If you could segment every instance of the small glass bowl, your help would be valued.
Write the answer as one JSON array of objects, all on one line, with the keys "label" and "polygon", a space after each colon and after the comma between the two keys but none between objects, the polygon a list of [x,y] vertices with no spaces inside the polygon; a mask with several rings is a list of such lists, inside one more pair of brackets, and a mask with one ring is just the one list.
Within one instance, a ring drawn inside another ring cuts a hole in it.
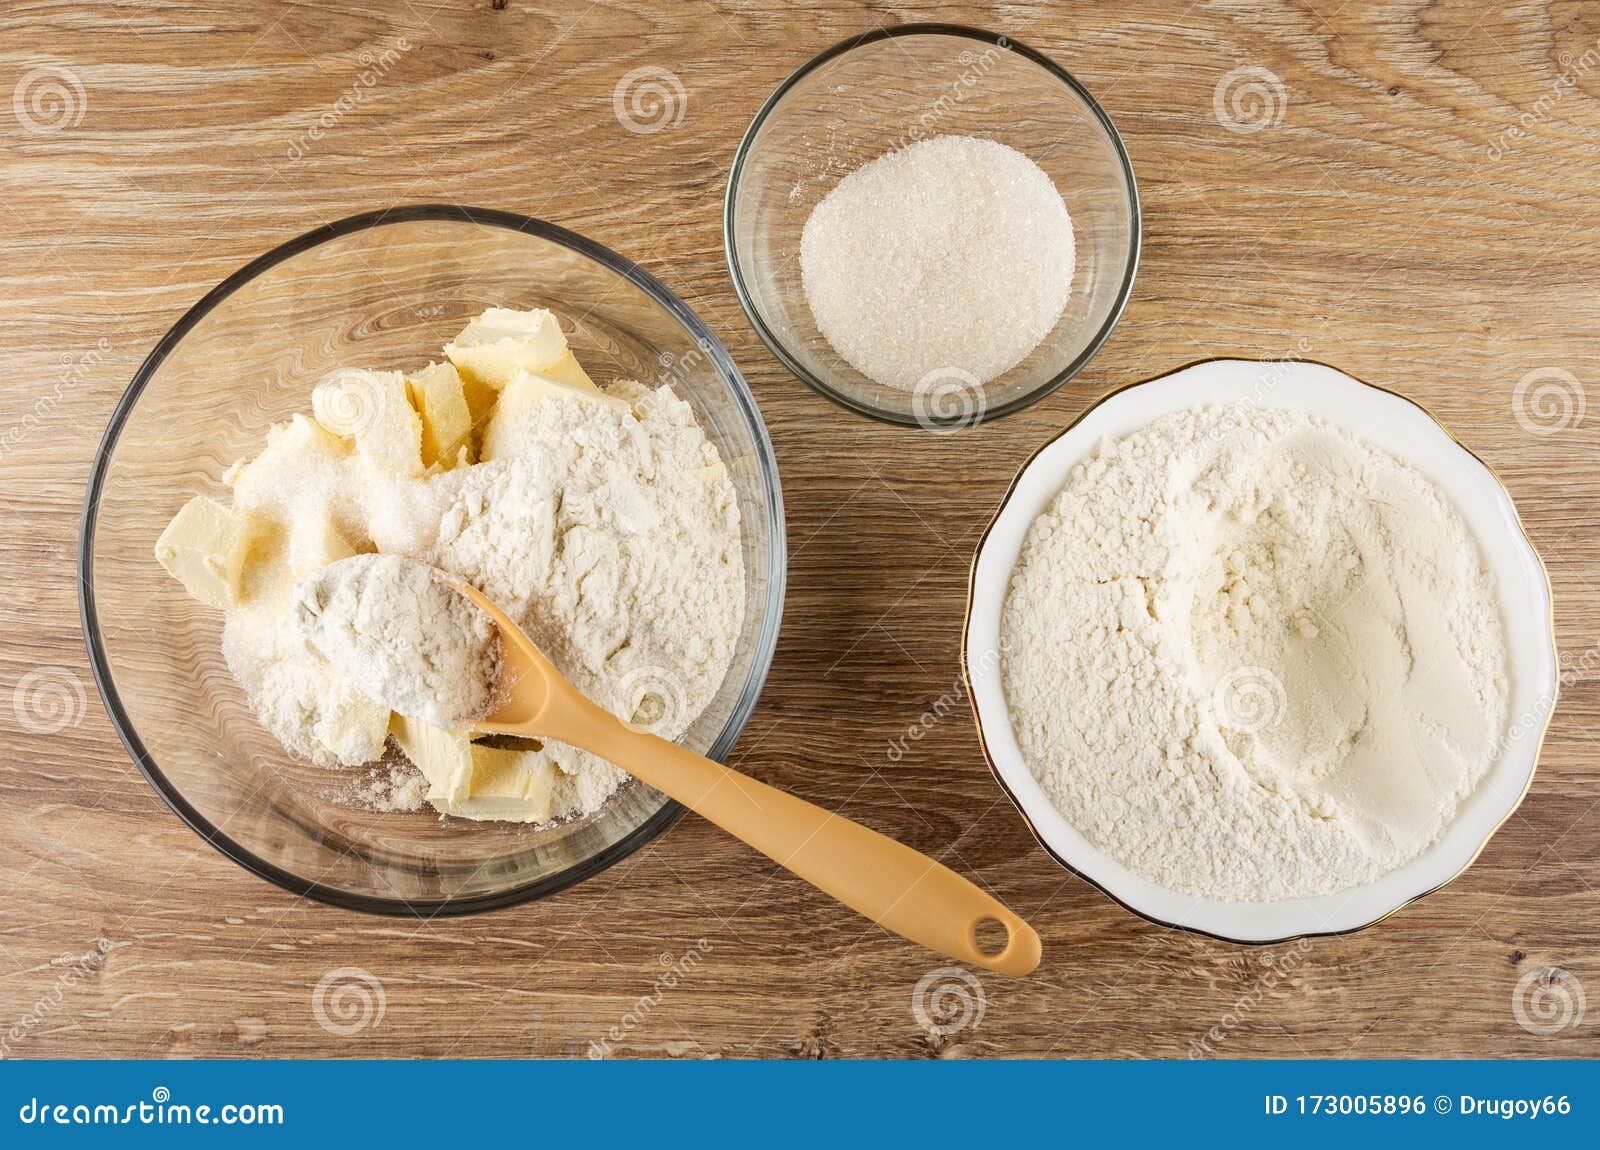
[{"label": "small glass bowl", "polygon": [[[744,137],[732,164],[723,216],[725,251],[736,293],[757,332],[776,356],[806,383],[848,409],[890,422],[947,430],[1012,413],[1047,395],[1080,371],[1112,331],[1130,295],[1141,245],[1140,207],[1133,169],[1112,121],[1079,82],[1046,56],[1003,36],[957,25],[913,24],[884,29],[832,46],[791,75],[762,106]],[[818,331],[803,289],[799,257],[801,231],[812,210],[844,175],[872,159],[922,139],[949,134],[989,137],[1029,155],[1056,183],[1074,223],[1077,261],[1070,299],[1054,329],[1024,361],[968,396],[928,396],[876,383],[848,364]]]},{"label": "small glass bowl", "polygon": [[729,468],[742,518],[747,603],[732,665],[716,696],[681,741],[712,758],[725,758],[755,705],[775,648],[787,569],[782,499],[771,445],[751,394],[725,349],[686,305],[635,263],[562,228],[510,213],[446,205],[417,205],[353,216],[290,241],[234,273],[181,318],[141,366],[115,412],[92,468],[80,546],[81,611],[93,672],[110,716],[128,752],[166,802],[199,834],[240,865],[298,894],[360,911],[427,917],[487,910],[550,894],[616,863],[670,825],[683,808],[642,784],[630,781],[597,813],[551,827],[441,819],[431,811],[381,813],[354,808],[341,793],[349,773],[318,768],[289,754],[262,729],[220,654],[221,613],[198,605],[155,563],[152,546],[167,520],[194,494],[229,498],[220,476],[233,460],[261,450],[268,427],[310,407],[311,388],[338,367],[404,368],[441,358],[441,346],[486,306],[547,307],[558,313],[585,368],[602,382],[622,378],[668,384],[690,404]]}]

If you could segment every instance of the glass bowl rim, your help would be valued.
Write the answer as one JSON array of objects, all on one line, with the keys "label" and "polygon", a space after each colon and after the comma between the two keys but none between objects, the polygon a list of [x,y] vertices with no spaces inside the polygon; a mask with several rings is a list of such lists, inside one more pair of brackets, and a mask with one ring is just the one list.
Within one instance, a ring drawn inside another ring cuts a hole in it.
[{"label": "glass bowl rim", "polygon": [[213,825],[165,776],[141,741],[115,687],[100,630],[93,583],[94,529],[111,458],[128,419],[159,367],[188,333],[222,302],[263,273],[297,255],[331,241],[393,223],[444,221],[500,228],[536,236],[592,260],[640,288],[684,327],[728,386],[753,441],[758,471],[765,479],[765,510],[770,552],[766,612],[758,634],[751,669],[730,714],[707,754],[718,761],[725,759],[753,711],[770,670],[781,621],[787,575],[787,544],[780,476],[770,438],[751,391],[730,354],[705,323],[665,285],[636,262],[561,226],[513,212],[448,203],[419,203],[358,213],[323,225],[276,246],[231,273],[179,318],[143,360],[117,403],[93,458],[80,524],[77,561],[79,614],[94,681],[119,740],[153,789],[183,822],[234,863],[296,895],[341,908],[374,914],[425,918],[477,914],[545,897],[595,875],[627,857],[672,825],[686,809],[671,798],[643,823],[601,851],[552,874],[494,893],[450,898],[408,899],[360,894],[303,877],[260,857]]},{"label": "glass bowl rim", "polygon": [[[1116,156],[1130,210],[1130,244],[1122,281],[1106,319],[1077,356],[1060,371],[1026,393],[977,414],[953,417],[952,426],[973,426],[1020,411],[1051,394],[1080,372],[1110,336],[1130,299],[1142,249],[1142,210],[1134,170],[1123,142],[1111,118],[1083,84],[1049,56],[1004,34],[954,23],[920,22],[878,28],[837,42],[794,70],[760,106],[740,142],[731,165],[724,199],[723,228],[724,252],[736,296],[748,320],[771,352],[805,384],[847,410],[888,424],[917,427],[931,420],[881,408],[849,396],[805,368],[765,322],[739,268],[734,227],[735,201],[745,166],[760,129],[784,98],[801,80],[827,62],[872,43],[905,36],[938,35],[970,39],[1010,51],[1044,69],[1080,99],[1104,131]],[[930,421],[938,429],[941,420]]]}]

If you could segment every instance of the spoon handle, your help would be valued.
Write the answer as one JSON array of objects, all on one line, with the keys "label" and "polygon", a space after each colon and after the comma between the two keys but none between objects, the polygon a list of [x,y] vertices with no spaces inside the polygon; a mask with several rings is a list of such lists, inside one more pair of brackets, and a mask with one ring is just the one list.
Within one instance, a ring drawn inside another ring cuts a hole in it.
[{"label": "spoon handle", "polygon": [[[696,812],[834,898],[897,934],[952,958],[1004,974],[1022,976],[1037,968],[1042,947],[1036,931],[997,899],[942,864],[882,834],[625,723],[573,691],[562,711],[561,730],[546,733],[603,757]],[[1007,930],[1007,943],[997,953],[986,953],[978,946],[977,927],[993,919]]]}]

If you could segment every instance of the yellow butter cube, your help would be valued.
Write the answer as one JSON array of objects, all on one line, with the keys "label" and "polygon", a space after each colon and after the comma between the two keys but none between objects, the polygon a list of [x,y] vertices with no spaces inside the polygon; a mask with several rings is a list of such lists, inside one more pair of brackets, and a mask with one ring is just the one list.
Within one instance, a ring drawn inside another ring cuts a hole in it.
[{"label": "yellow butter cube", "polygon": [[579,389],[596,394],[600,393],[598,388],[579,363],[570,349],[558,362],[540,373],[546,377]]},{"label": "yellow butter cube", "polygon": [[183,506],[168,525],[156,543],[155,555],[161,566],[182,583],[191,596],[203,603],[225,609],[238,603],[241,572],[252,535],[246,513],[236,513],[206,496],[196,496]]},{"label": "yellow butter cube", "polygon": [[325,693],[321,700],[321,712],[313,730],[314,736],[340,764],[351,766],[375,761],[382,756],[392,714],[387,707],[340,680],[335,688]]},{"label": "yellow butter cube", "polygon": [[406,382],[410,401],[421,419],[421,457],[425,467],[440,463],[446,468],[455,465],[461,447],[470,443],[473,421],[460,375],[454,365],[447,363],[433,363],[408,377]]},{"label": "yellow butter cube", "polygon": [[292,519],[288,527],[287,561],[293,578],[298,581],[320,570],[333,562],[356,554],[356,550],[338,528],[331,515],[302,514]]},{"label": "yellow butter cube", "polygon": [[272,707],[257,710],[262,725],[288,748],[322,766],[356,766],[381,758],[389,723],[389,709],[355,689],[322,662],[304,656],[284,659],[265,668],[259,690],[276,701]]},{"label": "yellow butter cube", "polygon": [[495,389],[503,388],[518,371],[543,371],[557,364],[567,352],[567,341],[556,316],[545,308],[526,311],[492,307],[470,322],[462,332],[444,348],[445,354],[464,376]]},{"label": "yellow butter cube", "polygon": [[469,819],[544,822],[550,819],[558,769],[545,753],[538,751],[511,750],[474,743],[471,748],[473,768],[467,797],[457,802],[450,813]]},{"label": "yellow butter cube", "polygon": [[466,374],[461,374],[462,383],[473,431],[473,447],[481,438],[481,434],[499,397],[499,391]]},{"label": "yellow butter cube", "polygon": [[570,399],[613,406],[620,411],[629,408],[626,402],[595,390],[590,390],[545,375],[523,371],[516,374],[502,390],[484,431],[480,457],[488,461],[515,453],[515,446],[522,438],[516,426],[526,411],[541,403]]},{"label": "yellow butter cube", "polygon": [[422,772],[429,785],[427,800],[443,813],[449,813],[452,806],[468,796],[473,767],[472,748],[468,731],[442,728],[394,712],[390,722],[389,733],[411,761]]},{"label": "yellow butter cube", "polygon": [[513,750],[473,743],[469,731],[437,727],[396,713],[390,720],[389,733],[411,761],[419,768],[428,784],[426,798],[440,813],[468,819],[543,822],[550,819],[558,768],[543,751]]}]

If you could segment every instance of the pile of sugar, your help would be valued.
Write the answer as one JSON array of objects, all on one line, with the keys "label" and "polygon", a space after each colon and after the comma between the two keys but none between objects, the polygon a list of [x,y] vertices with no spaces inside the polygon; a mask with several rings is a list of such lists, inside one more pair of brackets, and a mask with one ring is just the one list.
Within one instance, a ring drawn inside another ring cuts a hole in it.
[{"label": "pile of sugar", "polygon": [[1028,532],[1002,613],[1002,677],[1012,723],[1025,760],[1065,818],[1095,846],[1146,878],[1192,895],[1245,902],[1316,896],[1368,883],[1407,863],[1435,843],[1495,760],[1507,730],[1507,652],[1493,584],[1466,524],[1434,484],[1409,464],[1323,421],[1285,410],[1203,408],[1168,415],[1098,451],[1078,467]]},{"label": "pile of sugar", "polygon": [[802,231],[801,264],[804,289],[819,330],[844,360],[877,383],[910,391],[925,382],[946,388],[954,381],[980,385],[1006,372],[1027,357],[1053,328],[1068,302],[1075,261],[1073,226],[1064,202],[1049,176],[1024,154],[991,139],[941,135],[880,157],[846,175],[813,209]]},{"label": "pile of sugar", "polygon": [[301,583],[294,608],[301,631],[341,675],[358,689],[400,714],[445,727],[459,727],[490,711],[500,662],[500,642],[493,621],[467,598],[450,587],[425,566],[397,555],[367,554],[338,560]]}]

